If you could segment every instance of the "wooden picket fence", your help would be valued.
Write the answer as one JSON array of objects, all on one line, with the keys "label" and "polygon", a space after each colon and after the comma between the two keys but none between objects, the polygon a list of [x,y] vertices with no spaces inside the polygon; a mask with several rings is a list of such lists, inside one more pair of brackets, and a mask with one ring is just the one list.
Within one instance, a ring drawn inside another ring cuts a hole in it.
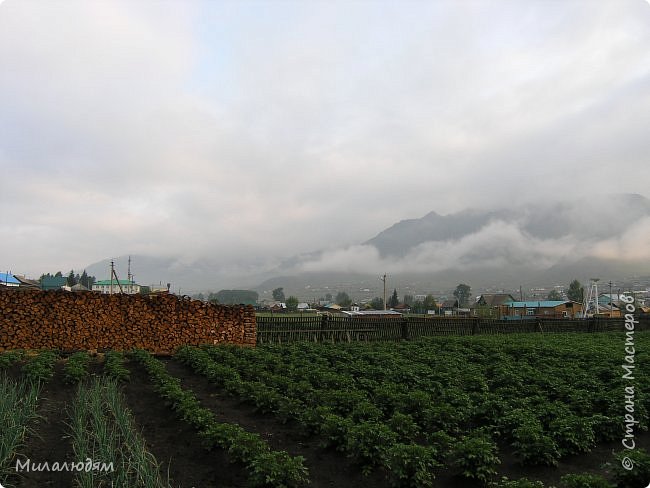
[{"label": "wooden picket fence", "polygon": [[[389,341],[412,340],[422,337],[443,336],[460,336],[486,334],[533,333],[559,333],[563,332],[588,333],[615,331],[624,331],[624,318],[550,319],[499,320],[495,319],[456,317],[415,317],[403,316],[381,317],[366,316],[362,317],[318,315],[306,315],[302,317],[276,315],[257,317],[257,344],[286,343],[302,341],[335,343],[340,342],[365,341]],[[650,330],[650,318],[642,316],[634,330]]]}]

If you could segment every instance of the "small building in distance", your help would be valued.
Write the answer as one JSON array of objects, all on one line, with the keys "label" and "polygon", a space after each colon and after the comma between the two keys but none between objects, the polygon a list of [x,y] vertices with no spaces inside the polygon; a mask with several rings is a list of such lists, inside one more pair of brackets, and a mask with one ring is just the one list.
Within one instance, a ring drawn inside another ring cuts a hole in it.
[{"label": "small building in distance", "polygon": [[394,310],[375,310],[370,309],[366,310],[341,310],[340,313],[346,316],[357,317],[365,317],[388,318],[397,318],[402,317],[402,313]]},{"label": "small building in distance", "polygon": [[492,294],[482,294],[472,306],[470,307],[472,311],[471,315],[500,319],[507,314],[505,310],[511,302],[515,302],[515,298],[511,294],[503,293],[496,293]]},{"label": "small building in distance", "polygon": [[92,291],[107,294],[117,294],[121,293],[126,294],[140,294],[142,286],[129,280],[114,280],[103,280],[95,282],[92,286]]},{"label": "small building in distance", "polygon": [[[622,317],[620,296],[622,294],[600,294],[598,298],[598,315],[602,317],[615,318]],[[595,314],[595,305],[592,301],[587,311],[587,315],[591,314]]]},{"label": "small building in distance", "polygon": [[24,276],[20,275],[14,275],[14,276],[19,282],[19,287],[21,288],[34,289],[39,289],[41,288],[40,284],[38,280],[29,279]]},{"label": "small building in distance", "polygon": [[13,274],[9,273],[0,273],[0,286],[14,287],[18,287],[20,286],[20,282]]},{"label": "small building in distance", "polygon": [[505,308],[506,314],[503,318],[512,319],[554,318],[577,318],[582,316],[582,304],[568,300],[553,301],[545,300],[540,301],[515,301],[507,303]]},{"label": "small building in distance", "polygon": [[440,313],[445,316],[458,315],[459,307],[459,301],[456,299],[449,299],[443,301],[440,306]]},{"label": "small building in distance", "polygon": [[66,286],[67,282],[66,277],[60,276],[44,276],[41,280],[41,289],[46,291],[49,290],[59,290]]}]

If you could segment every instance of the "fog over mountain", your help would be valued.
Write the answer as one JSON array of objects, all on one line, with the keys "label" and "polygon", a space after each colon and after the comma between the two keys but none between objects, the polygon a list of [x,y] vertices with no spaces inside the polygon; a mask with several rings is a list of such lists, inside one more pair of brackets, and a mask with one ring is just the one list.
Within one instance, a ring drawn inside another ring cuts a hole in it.
[{"label": "fog over mountain", "polygon": [[457,213],[443,216],[433,211],[419,219],[404,220],[390,227],[363,244],[375,246],[382,256],[404,256],[419,245],[431,241],[455,241],[477,233],[497,223],[510,224],[532,239],[547,241],[573,237],[581,242],[614,237],[624,233],[642,219],[650,216],[650,200],[636,194],[616,194],[593,201],[584,198],[576,200],[536,204],[528,204],[518,208],[499,209],[495,210],[468,209]]},{"label": "fog over mountain", "polygon": [[496,269],[518,267],[541,271],[562,263],[569,263],[590,258],[643,266],[650,256],[650,201],[639,194],[616,194],[591,200],[581,199],[523,205],[518,208],[484,209],[469,209],[443,216],[432,212],[419,219],[403,220],[362,244],[340,249],[327,250],[292,265],[294,271],[331,271],[375,273],[382,270],[394,274],[436,272],[448,269],[468,270],[475,269]]},{"label": "fog over mountain", "polygon": [[[596,275],[608,279],[620,279],[631,274],[650,274],[650,200],[638,194],[613,194],[591,199],[584,198],[552,202],[530,203],[514,208],[467,209],[447,216],[432,211],[421,218],[400,221],[360,244],[311,252],[289,258],[274,266],[254,260],[225,269],[206,260],[188,263],[171,258],[134,258],[134,275],[143,283],[172,282],[175,287],[190,291],[225,288],[256,287],[261,291],[283,285],[295,293],[329,284],[344,284],[351,289],[377,285],[377,276],[388,272],[394,284],[419,283],[423,288],[435,286],[446,287],[465,280],[477,286],[564,283],[574,278],[584,280]],[[90,274],[103,275],[107,261],[88,267]],[[120,258],[117,265],[125,270],[125,258]]]}]

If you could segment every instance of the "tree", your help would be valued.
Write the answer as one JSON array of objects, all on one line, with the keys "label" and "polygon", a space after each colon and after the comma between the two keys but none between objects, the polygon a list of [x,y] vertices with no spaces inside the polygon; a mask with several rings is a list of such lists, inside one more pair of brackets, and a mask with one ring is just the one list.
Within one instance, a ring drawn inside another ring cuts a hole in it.
[{"label": "tree", "polygon": [[412,312],[418,314],[426,314],[429,310],[437,311],[438,307],[435,298],[431,294],[427,294],[424,300],[415,300],[411,308]]},{"label": "tree", "polygon": [[387,304],[388,308],[393,308],[399,305],[399,301],[396,289],[394,289],[394,291],[390,298],[388,299]]},{"label": "tree", "polygon": [[79,279],[79,283],[82,285],[87,288],[91,288],[90,287],[88,283],[88,276],[86,270],[84,270]]},{"label": "tree", "polygon": [[580,282],[575,278],[569,285],[567,292],[567,298],[572,301],[582,303],[584,298],[584,289]]},{"label": "tree", "polygon": [[489,305],[485,304],[481,304],[476,306],[474,314],[479,317],[492,317],[494,312],[493,309]]},{"label": "tree", "polygon": [[285,295],[283,289],[283,287],[278,287],[272,291],[272,295],[275,301],[285,302]]},{"label": "tree", "polygon": [[237,304],[256,305],[258,298],[258,293],[250,290],[220,290],[216,295],[217,300],[222,304],[227,305]]},{"label": "tree", "polygon": [[325,301],[330,302],[332,302],[333,298],[332,294],[331,293],[327,293],[325,296]]},{"label": "tree", "polygon": [[427,294],[423,302],[424,313],[426,313],[430,310],[437,310],[438,308],[435,298],[430,294]]},{"label": "tree", "polygon": [[376,310],[383,310],[384,308],[383,303],[383,299],[379,297],[376,297],[371,300],[370,304],[370,308]]},{"label": "tree", "polygon": [[62,273],[61,271],[57,271],[55,275],[53,276],[56,277],[62,277]]},{"label": "tree", "polygon": [[352,301],[349,296],[346,292],[338,292],[336,296],[335,302],[339,305],[344,308],[349,307],[352,303]]},{"label": "tree", "polygon": [[459,307],[467,307],[469,303],[469,299],[471,295],[471,287],[468,285],[462,283],[458,285],[452,295],[457,299],[459,303]]},{"label": "tree", "polygon": [[95,276],[89,276],[86,271],[85,269],[81,275],[81,276],[77,275],[78,277],[77,282],[89,289],[91,289],[96,280]]},{"label": "tree", "polygon": [[547,298],[547,300],[551,301],[555,301],[562,300],[562,295],[556,290],[551,290],[548,295]]},{"label": "tree", "polygon": [[77,281],[73,270],[71,270],[67,278],[67,283],[66,281],[67,286],[71,287],[77,284]]},{"label": "tree", "polygon": [[414,299],[413,295],[406,294],[403,299],[403,303],[408,306],[412,306],[414,303]]},{"label": "tree", "polygon": [[297,311],[297,307],[299,302],[298,299],[294,296],[289,296],[286,300],[286,304],[288,312],[293,312]]}]

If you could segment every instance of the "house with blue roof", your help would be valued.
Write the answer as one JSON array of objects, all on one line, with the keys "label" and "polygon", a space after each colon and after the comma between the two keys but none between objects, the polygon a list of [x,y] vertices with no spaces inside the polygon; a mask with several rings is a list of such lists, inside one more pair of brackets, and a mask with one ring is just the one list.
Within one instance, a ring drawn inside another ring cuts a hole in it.
[{"label": "house with blue roof", "polygon": [[20,286],[20,282],[13,274],[9,273],[0,273],[0,286],[14,287],[18,287]]},{"label": "house with blue roof", "polygon": [[550,300],[531,300],[527,301],[512,301],[504,304],[505,319],[525,319],[548,318],[576,318],[582,316],[582,304],[569,300],[560,300],[556,301]]}]

